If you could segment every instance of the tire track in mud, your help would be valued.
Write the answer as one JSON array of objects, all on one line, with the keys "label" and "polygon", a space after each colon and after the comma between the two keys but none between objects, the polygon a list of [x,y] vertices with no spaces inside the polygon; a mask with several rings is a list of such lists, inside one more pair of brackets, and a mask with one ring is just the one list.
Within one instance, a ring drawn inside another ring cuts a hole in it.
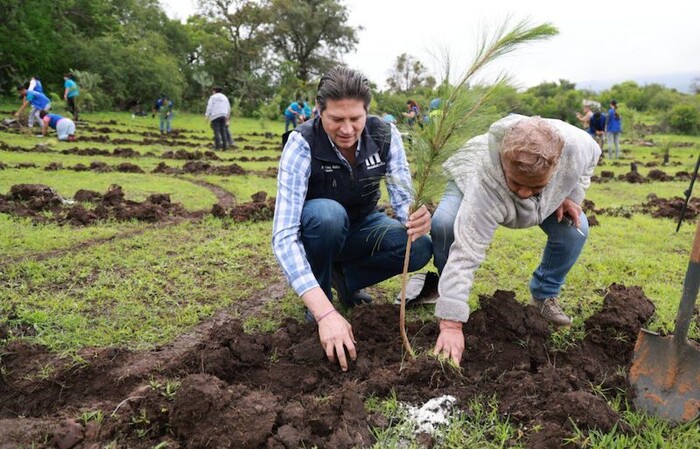
[{"label": "tire track in mud", "polygon": [[208,189],[217,197],[219,205],[224,208],[230,208],[236,205],[237,201],[235,197],[232,193],[217,185],[206,181],[182,177],[178,177],[178,178]]}]

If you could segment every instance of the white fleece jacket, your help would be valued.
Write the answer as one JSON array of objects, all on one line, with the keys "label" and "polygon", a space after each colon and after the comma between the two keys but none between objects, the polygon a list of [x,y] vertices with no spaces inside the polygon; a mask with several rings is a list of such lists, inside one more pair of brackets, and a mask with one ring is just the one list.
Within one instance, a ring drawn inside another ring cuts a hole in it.
[{"label": "white fleece jacket", "polygon": [[454,226],[455,239],[450,249],[448,260],[439,281],[439,298],[436,305],[435,316],[442,319],[466,322],[469,316],[469,298],[475,271],[484,259],[486,251],[498,226],[502,225],[511,228],[525,228],[539,225],[568,198],[580,204],[583,200],[601,152],[600,148],[587,132],[560,120],[544,119],[561,134],[565,142],[560,161],[553,176],[538,198],[519,199],[507,186],[500,161],[501,144],[505,133],[526,116],[510,115],[491,125],[488,133],[473,138],[443,165],[449,177],[453,179],[464,195]]}]

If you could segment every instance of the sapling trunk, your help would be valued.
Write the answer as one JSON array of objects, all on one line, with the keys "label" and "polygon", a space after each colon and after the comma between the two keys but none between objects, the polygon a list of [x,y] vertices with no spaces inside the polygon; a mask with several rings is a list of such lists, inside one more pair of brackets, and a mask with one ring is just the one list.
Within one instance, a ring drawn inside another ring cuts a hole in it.
[{"label": "sapling trunk", "polygon": [[410,254],[412,243],[410,236],[407,240],[406,249],[403,268],[401,290],[400,320],[400,332],[402,339],[404,348],[411,358],[415,359],[415,354],[412,348],[405,329],[406,292],[407,279],[408,271],[408,267],[410,259]]}]

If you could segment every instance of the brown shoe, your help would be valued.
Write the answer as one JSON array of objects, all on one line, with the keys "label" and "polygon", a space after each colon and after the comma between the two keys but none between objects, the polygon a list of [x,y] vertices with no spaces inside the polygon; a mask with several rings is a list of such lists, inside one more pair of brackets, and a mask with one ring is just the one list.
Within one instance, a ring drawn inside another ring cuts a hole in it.
[{"label": "brown shoe", "polygon": [[565,314],[558,303],[558,299],[555,297],[547,298],[543,300],[538,300],[531,297],[530,304],[536,307],[543,317],[550,322],[558,326],[568,326],[572,324],[572,320]]}]

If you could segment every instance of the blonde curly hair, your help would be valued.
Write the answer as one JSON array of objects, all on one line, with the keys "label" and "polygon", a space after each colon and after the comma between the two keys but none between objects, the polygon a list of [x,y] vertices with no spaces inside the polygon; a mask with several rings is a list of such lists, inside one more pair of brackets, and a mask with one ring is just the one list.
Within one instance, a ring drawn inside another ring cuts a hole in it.
[{"label": "blonde curly hair", "polygon": [[524,176],[537,176],[549,174],[558,165],[564,144],[564,140],[557,130],[540,117],[536,116],[523,119],[516,123],[504,136],[501,147],[501,156],[504,162],[508,163],[511,169]]}]

